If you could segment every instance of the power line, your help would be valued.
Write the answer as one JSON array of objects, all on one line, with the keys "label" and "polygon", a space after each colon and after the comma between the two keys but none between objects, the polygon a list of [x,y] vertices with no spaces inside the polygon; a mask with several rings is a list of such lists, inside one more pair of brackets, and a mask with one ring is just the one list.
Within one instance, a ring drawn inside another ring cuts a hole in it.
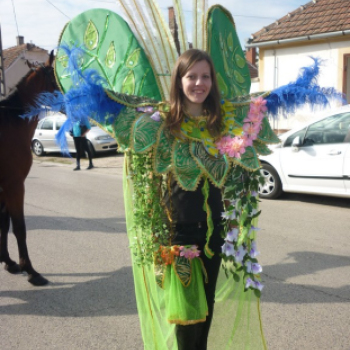
[{"label": "power line", "polygon": [[64,13],[56,6],[48,0],[45,0],[51,5],[62,14],[70,20],[71,18]]},{"label": "power line", "polygon": [[15,7],[14,2],[14,0],[12,0],[12,4],[14,16],[17,30],[17,34],[19,37],[19,32],[17,19]]}]

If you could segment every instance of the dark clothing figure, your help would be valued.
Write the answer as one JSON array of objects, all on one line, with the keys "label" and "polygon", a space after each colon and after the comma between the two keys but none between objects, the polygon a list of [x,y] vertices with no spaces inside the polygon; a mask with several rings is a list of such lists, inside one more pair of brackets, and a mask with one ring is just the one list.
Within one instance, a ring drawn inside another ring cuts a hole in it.
[{"label": "dark clothing figure", "polygon": [[172,219],[175,223],[174,228],[174,235],[171,245],[197,245],[201,252],[200,256],[207,272],[208,280],[204,285],[208,308],[208,315],[206,321],[191,325],[176,325],[176,334],[178,345],[178,350],[207,350],[207,341],[214,308],[216,283],[221,263],[221,247],[224,243],[224,239],[221,236],[222,226],[221,214],[224,210],[221,191],[210,183],[208,203],[211,209],[214,226],[214,230],[210,239],[209,246],[215,254],[210,260],[204,253],[204,247],[206,243],[207,225],[207,213],[203,210],[204,197],[202,190],[204,181],[202,180],[195,191],[183,191],[173,178],[170,181],[171,194],[166,192],[164,198],[164,202],[168,210],[172,207]]},{"label": "dark clothing figure", "polygon": [[91,151],[90,150],[88,146],[87,140],[85,136],[81,136],[77,137],[73,137],[74,143],[76,150],[76,168],[73,169],[76,170],[80,170],[80,161],[82,152],[87,152],[89,161],[89,165],[87,168],[88,170],[93,168],[92,157]]},{"label": "dark clothing figure", "polygon": [[73,135],[74,143],[76,150],[76,168],[72,169],[75,170],[73,171],[80,170],[80,160],[82,152],[87,152],[88,156],[89,162],[88,170],[93,168],[92,157],[92,155],[87,143],[87,140],[85,136],[90,129],[91,129],[91,125],[87,120],[85,124],[80,124],[83,122],[79,122],[73,125]]}]

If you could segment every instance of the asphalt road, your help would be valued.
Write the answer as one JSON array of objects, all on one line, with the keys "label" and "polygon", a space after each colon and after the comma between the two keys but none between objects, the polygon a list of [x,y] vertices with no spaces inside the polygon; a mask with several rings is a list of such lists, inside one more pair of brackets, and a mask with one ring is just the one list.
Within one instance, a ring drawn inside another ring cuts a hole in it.
[{"label": "asphalt road", "polygon": [[[11,275],[0,269],[0,350],[25,349],[92,349],[143,350],[133,289],[133,283],[125,224],[122,194],[122,168],[123,156],[115,156],[95,159],[96,169],[73,172],[74,160],[48,158],[36,159],[26,183],[25,207],[29,250],[34,267],[51,281],[47,287],[32,287],[23,275]],[[260,261],[264,268],[263,273],[264,287],[261,305],[266,339],[270,350],[350,349],[350,200],[289,194],[277,201],[263,201],[259,235]],[[17,259],[17,250],[14,237],[10,235],[10,254]]]}]

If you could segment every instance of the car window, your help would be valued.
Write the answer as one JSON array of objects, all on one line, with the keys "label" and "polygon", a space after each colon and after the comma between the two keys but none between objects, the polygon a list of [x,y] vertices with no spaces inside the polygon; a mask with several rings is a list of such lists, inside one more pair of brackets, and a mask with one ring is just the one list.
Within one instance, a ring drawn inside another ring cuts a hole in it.
[{"label": "car window", "polygon": [[343,143],[349,131],[350,123],[350,112],[334,115],[313,124],[309,126],[305,136],[304,144],[315,144],[317,145],[324,144]]},{"label": "car window", "polygon": [[66,121],[62,120],[57,120],[56,123],[56,129],[57,131],[60,130],[60,129],[64,123]]},{"label": "car window", "polygon": [[304,139],[305,131],[306,133],[306,128],[303,129],[293,134],[287,138],[283,146],[284,147],[291,147],[292,143],[295,138],[299,136],[302,141]]},{"label": "car window", "polygon": [[42,130],[53,130],[53,120],[51,119],[46,119],[43,123],[41,127]]}]

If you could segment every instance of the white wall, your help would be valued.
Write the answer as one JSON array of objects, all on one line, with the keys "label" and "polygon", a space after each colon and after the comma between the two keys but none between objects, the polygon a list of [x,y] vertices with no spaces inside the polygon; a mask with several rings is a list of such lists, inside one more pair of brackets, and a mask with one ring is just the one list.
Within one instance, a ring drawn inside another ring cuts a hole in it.
[{"label": "white wall", "polygon": [[[285,48],[277,48],[274,50],[265,50],[260,65],[263,69],[259,72],[260,78],[260,91],[274,90],[273,89],[289,83],[295,81],[302,67],[310,66],[314,63],[310,56],[322,59],[323,62],[318,80],[320,86],[337,88],[343,82],[339,81],[343,67],[339,67],[339,61],[341,53],[339,51],[344,48],[350,48],[350,41],[343,42],[311,44],[307,46]],[[273,122],[276,129],[289,129],[298,126],[308,120],[318,117],[323,111],[319,109],[312,111],[308,107],[297,111],[296,115],[289,115],[287,119],[281,115],[277,121]],[[333,103],[332,108],[340,104]]]}]

